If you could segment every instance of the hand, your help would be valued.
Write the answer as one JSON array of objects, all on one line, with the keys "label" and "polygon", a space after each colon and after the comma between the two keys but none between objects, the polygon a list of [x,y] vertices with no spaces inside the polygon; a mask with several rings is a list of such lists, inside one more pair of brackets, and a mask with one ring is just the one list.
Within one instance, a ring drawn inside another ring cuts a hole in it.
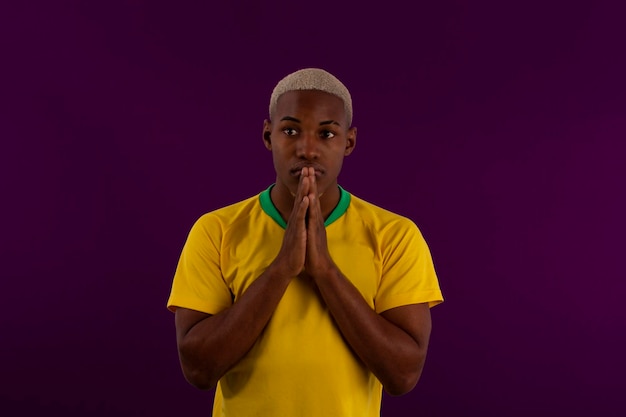
[{"label": "hand", "polygon": [[289,217],[281,248],[272,265],[272,266],[278,270],[280,275],[288,278],[292,278],[298,275],[304,270],[307,247],[306,215],[310,204],[311,174],[309,170],[313,171],[313,168],[303,168],[300,177],[300,179],[294,202],[293,208]]},{"label": "hand", "polygon": [[315,280],[319,277],[325,277],[331,269],[335,267],[328,249],[326,231],[324,223],[324,218],[321,209],[314,168],[309,168],[310,187],[308,195],[309,204],[306,229],[307,234],[305,268],[307,274]]}]

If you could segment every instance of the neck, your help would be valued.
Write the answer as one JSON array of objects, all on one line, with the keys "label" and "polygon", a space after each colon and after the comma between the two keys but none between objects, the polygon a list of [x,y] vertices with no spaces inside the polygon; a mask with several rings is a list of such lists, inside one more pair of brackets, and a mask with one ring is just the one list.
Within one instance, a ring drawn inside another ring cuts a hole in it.
[{"label": "neck", "polygon": [[[295,201],[295,197],[288,188],[281,184],[277,181],[275,186],[271,189],[270,196],[271,200],[283,219],[287,222],[292,212]],[[339,202],[341,194],[336,182],[335,182],[329,186],[318,196],[323,217],[327,219]]]}]

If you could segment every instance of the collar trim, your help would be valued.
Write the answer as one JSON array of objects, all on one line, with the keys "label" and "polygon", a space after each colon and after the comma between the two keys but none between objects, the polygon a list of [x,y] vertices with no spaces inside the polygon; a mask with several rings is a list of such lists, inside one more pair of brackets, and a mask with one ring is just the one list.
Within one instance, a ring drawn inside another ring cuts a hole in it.
[{"label": "collar trim", "polygon": [[[280,214],[271,200],[270,193],[275,184],[272,184],[259,195],[259,199],[261,207],[265,213],[271,217],[276,223],[284,229],[286,229],[287,224]],[[347,210],[350,204],[351,198],[351,194],[346,191],[340,186],[338,186],[340,193],[340,198],[338,203],[324,223],[324,226],[327,227],[342,216]]]}]

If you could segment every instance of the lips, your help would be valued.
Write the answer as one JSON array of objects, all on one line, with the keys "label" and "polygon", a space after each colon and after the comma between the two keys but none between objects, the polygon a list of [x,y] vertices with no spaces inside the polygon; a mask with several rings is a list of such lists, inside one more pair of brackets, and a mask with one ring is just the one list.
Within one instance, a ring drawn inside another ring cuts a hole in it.
[{"label": "lips", "polygon": [[301,174],[302,168],[309,167],[310,167],[314,168],[316,177],[318,177],[324,174],[324,169],[318,165],[314,164],[299,164],[295,166],[290,170],[290,174],[293,176],[299,177]]}]

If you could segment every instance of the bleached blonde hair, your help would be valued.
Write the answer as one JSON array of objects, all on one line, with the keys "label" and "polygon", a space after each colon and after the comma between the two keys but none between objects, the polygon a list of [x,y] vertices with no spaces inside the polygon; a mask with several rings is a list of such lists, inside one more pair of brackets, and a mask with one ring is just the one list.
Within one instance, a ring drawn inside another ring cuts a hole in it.
[{"label": "bleached blonde hair", "polygon": [[334,76],[327,71],[317,68],[307,68],[299,70],[288,75],[278,82],[271,95],[269,109],[270,119],[275,111],[279,97],[284,94],[290,91],[301,90],[316,90],[325,92],[339,97],[343,102],[349,128],[351,126],[353,114],[351,95],[345,85]]}]

